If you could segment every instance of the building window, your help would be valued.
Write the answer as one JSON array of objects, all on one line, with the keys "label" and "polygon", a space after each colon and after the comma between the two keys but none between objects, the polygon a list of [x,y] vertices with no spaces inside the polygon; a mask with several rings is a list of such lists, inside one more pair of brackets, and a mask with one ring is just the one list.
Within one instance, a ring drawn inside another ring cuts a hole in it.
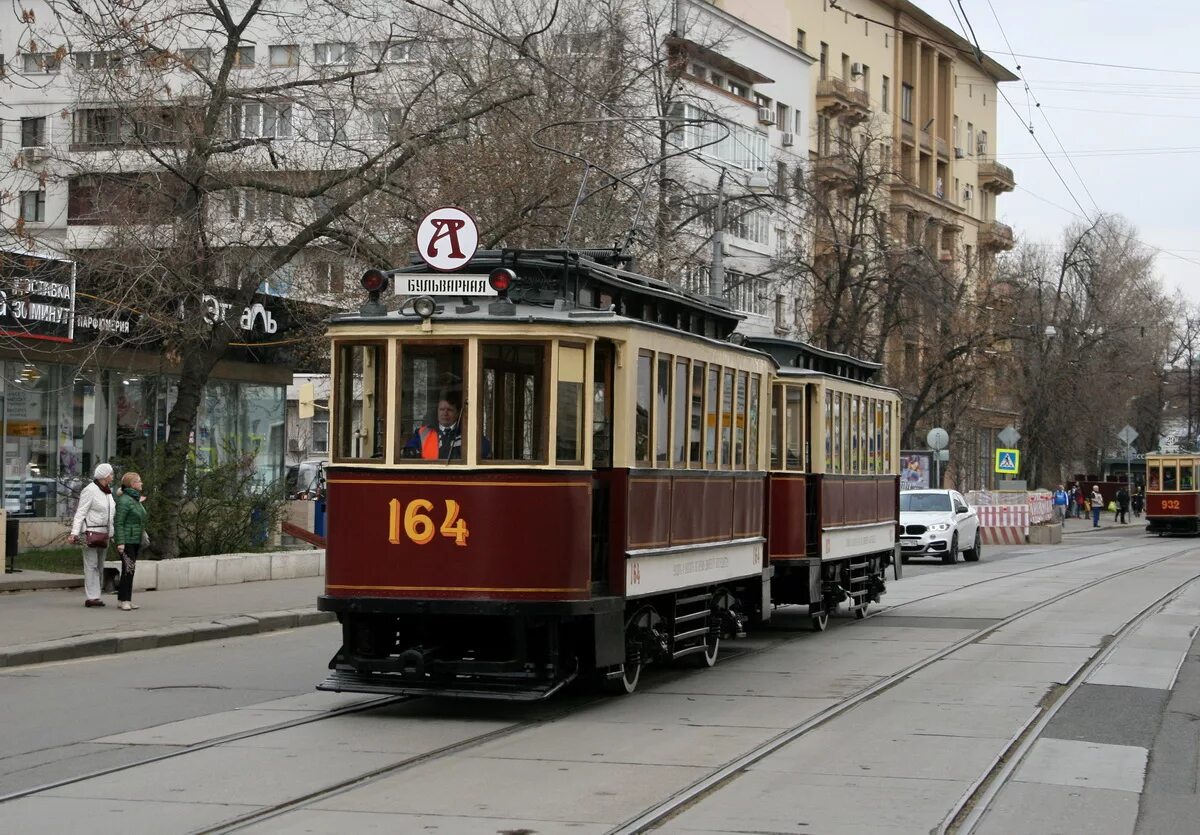
[{"label": "building window", "polygon": [[387,140],[396,136],[400,130],[403,123],[404,111],[400,108],[387,108],[371,112],[370,117],[372,132],[375,138]]},{"label": "building window", "polygon": [[969,156],[975,154],[975,132],[973,123],[969,122],[967,124],[967,143],[966,152]]},{"label": "building window", "polygon": [[278,193],[247,188],[235,188],[228,192],[230,219],[247,221],[260,220],[280,220],[290,217],[293,200],[291,196]]},{"label": "building window", "polygon": [[701,64],[694,63],[690,65],[689,72],[694,78],[702,81],[706,81],[708,77],[707,68]]},{"label": "building window", "polygon": [[314,45],[314,63],[318,65],[341,65],[349,63],[350,51],[350,45],[346,43],[330,43],[318,43]]},{"label": "building window", "polygon": [[243,45],[236,48],[234,54],[233,68],[238,69],[249,69],[254,67],[255,63],[255,47],[252,45]]},{"label": "building window", "polygon": [[206,70],[211,66],[212,52],[210,48],[204,47],[202,48],[188,48],[181,50],[181,56],[183,59],[185,66],[195,70]]},{"label": "building window", "polygon": [[767,279],[731,270],[725,270],[725,294],[731,306],[738,311],[763,315],[767,313],[770,297]]},{"label": "building window", "polygon": [[959,118],[956,114],[953,118],[953,125],[952,129],[953,143],[954,148],[958,151],[962,148],[960,141],[960,123]]},{"label": "building window", "polygon": [[841,77],[843,81],[848,82],[851,80],[851,65],[850,56],[845,53],[841,53]]},{"label": "building window", "polygon": [[109,51],[84,51],[72,53],[75,68],[80,71],[99,70],[118,64],[116,53]]},{"label": "building window", "polygon": [[284,45],[273,45],[269,47],[269,62],[271,67],[281,68],[282,67],[294,67],[299,65],[299,46],[295,44],[286,44]]},{"label": "building window", "polygon": [[776,103],[776,124],[779,130],[784,131],[788,130],[790,111],[789,107],[781,103]]},{"label": "building window", "polygon": [[90,108],[75,111],[73,117],[73,143],[86,146],[104,146],[120,144],[128,138],[127,122],[116,108]]},{"label": "building window", "polygon": [[324,143],[343,142],[346,138],[346,112],[338,109],[324,109],[314,111],[314,120],[317,141]]},{"label": "building window", "polygon": [[829,47],[827,43],[820,42],[819,65],[819,80],[825,80],[828,76],[828,63]]},{"label": "building window", "polygon": [[418,42],[413,40],[405,40],[397,42],[374,42],[370,44],[371,52],[375,59],[383,63],[395,64],[412,62],[418,60]]},{"label": "building window", "polygon": [[311,422],[312,444],[313,453],[328,454],[328,446],[329,424],[327,411],[323,411],[319,409],[314,414]]},{"label": "building window", "polygon": [[806,32],[801,29],[797,29],[796,42],[796,47],[802,51],[806,50]]},{"label": "building window", "polygon": [[683,116],[687,122],[684,127],[684,145],[688,148],[698,148],[702,145],[701,153],[750,171],[758,171],[766,167],[768,155],[768,134],[734,123],[720,125],[711,121],[711,116],[691,105],[684,105]]},{"label": "building window", "polygon": [[44,147],[47,143],[47,119],[43,117],[21,118],[21,147]]},{"label": "building window", "polygon": [[265,104],[249,102],[231,105],[230,110],[230,135],[234,138],[275,138],[286,139],[292,137],[292,105],[282,104]]},{"label": "building window", "polygon": [[902,84],[901,107],[901,117],[902,121],[911,124],[913,120],[912,110],[913,104],[913,94],[914,88],[908,84]]},{"label": "building window", "polygon": [[978,152],[981,156],[988,154],[988,136],[986,131],[980,129],[978,136]]},{"label": "building window", "polygon": [[881,105],[883,113],[890,113],[890,80],[888,76],[884,75],[882,78]]},{"label": "building window", "polygon": [[26,222],[45,222],[45,198],[46,194],[44,190],[35,191],[21,191],[20,196],[20,215],[22,220]]},{"label": "building window", "polygon": [[59,52],[41,52],[37,53],[26,53],[23,57],[24,72],[28,74],[51,73],[58,73],[61,67],[62,57]]},{"label": "building window", "polygon": [[751,94],[750,89],[747,85],[730,78],[727,85],[730,92],[742,98],[749,99]]}]

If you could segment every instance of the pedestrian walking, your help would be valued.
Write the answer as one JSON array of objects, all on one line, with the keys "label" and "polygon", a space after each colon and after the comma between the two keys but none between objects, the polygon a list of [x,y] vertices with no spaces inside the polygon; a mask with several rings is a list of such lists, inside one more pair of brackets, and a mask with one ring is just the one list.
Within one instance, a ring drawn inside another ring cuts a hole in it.
[{"label": "pedestrian walking", "polygon": [[115,503],[112,495],[113,467],[107,463],[101,463],[95,468],[92,481],[82,489],[67,542],[83,545],[85,607],[102,607],[106,604],[101,600],[104,559],[110,539],[114,535]]},{"label": "pedestrian walking", "polygon": [[1104,506],[1104,501],[1099,489],[1098,485],[1094,485],[1092,489],[1090,500],[1092,513],[1093,527],[1096,528],[1100,527],[1099,522],[1101,512]]},{"label": "pedestrian walking", "polygon": [[1077,507],[1079,518],[1086,518],[1087,504],[1087,497],[1082,486],[1077,488],[1076,500],[1077,498]]},{"label": "pedestrian walking", "polygon": [[1055,519],[1061,525],[1065,525],[1065,521],[1067,514],[1069,495],[1065,489],[1063,484],[1059,484],[1053,496],[1053,508]]},{"label": "pedestrian walking", "polygon": [[1132,509],[1135,518],[1140,518],[1145,504],[1144,496],[1140,490],[1133,495],[1131,502]]},{"label": "pedestrian walking", "polygon": [[1121,524],[1128,524],[1128,514],[1130,503],[1130,494],[1124,485],[1118,491],[1116,495],[1117,509],[1117,521]]},{"label": "pedestrian walking", "polygon": [[132,586],[138,557],[144,540],[147,512],[144,506],[145,496],[141,494],[142,480],[137,472],[129,472],[122,477],[121,493],[116,502],[115,527],[115,540],[121,563],[121,570],[118,585],[118,607],[124,611],[140,608],[132,602]]}]

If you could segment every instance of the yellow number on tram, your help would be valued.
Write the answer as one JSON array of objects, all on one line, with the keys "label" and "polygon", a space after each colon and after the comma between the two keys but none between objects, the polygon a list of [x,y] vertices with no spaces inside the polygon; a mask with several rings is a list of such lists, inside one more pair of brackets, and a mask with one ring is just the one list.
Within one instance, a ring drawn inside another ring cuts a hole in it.
[{"label": "yellow number on tram", "polygon": [[399,499],[391,499],[389,503],[389,542],[393,544],[401,544],[402,536],[417,545],[425,545],[431,543],[437,533],[448,538],[452,538],[457,546],[465,547],[470,533],[465,519],[461,517],[461,508],[457,500],[445,499],[445,516],[439,528],[429,514],[435,505],[427,499],[415,499],[404,506]]}]

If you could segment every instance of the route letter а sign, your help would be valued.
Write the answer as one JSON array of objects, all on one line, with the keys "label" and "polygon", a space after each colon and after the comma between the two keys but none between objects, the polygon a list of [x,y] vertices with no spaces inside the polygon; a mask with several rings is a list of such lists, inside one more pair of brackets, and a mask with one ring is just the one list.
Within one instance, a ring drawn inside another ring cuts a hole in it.
[{"label": "route letter \u0430 sign", "polygon": [[995,464],[994,471],[999,474],[1011,475],[1015,475],[1019,472],[1020,454],[1019,450],[1015,449],[996,449],[995,454]]}]

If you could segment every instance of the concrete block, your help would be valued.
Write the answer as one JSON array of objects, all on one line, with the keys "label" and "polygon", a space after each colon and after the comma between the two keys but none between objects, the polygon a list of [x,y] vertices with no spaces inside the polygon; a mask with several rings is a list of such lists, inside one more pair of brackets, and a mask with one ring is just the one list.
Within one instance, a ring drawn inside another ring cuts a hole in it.
[{"label": "concrete block", "polygon": [[270,579],[274,580],[287,579],[293,579],[301,576],[298,572],[299,562],[297,558],[298,552],[284,552],[270,554],[271,566],[271,574]]},{"label": "concrete block", "polygon": [[140,630],[114,634],[117,643],[116,650],[118,653],[136,651],[158,648],[159,644],[157,631]]},{"label": "concrete block", "polygon": [[319,555],[317,551],[299,551],[295,553],[297,568],[296,577],[312,577],[320,575],[320,566]]},{"label": "concrete block", "polygon": [[241,583],[245,581],[245,564],[244,555],[237,554],[221,555],[213,557],[215,565],[215,585],[220,585]]},{"label": "concrete block", "polygon": [[152,590],[157,588],[157,578],[159,562],[147,559],[139,559],[136,569],[133,586],[134,590],[143,591]]},{"label": "concrete block", "polygon": [[320,549],[317,553],[319,554],[319,561],[318,576],[325,576],[326,553],[324,549]]},{"label": "concrete block", "polygon": [[255,634],[261,631],[259,619],[249,616],[233,616],[219,619],[214,622],[224,627],[226,636],[238,636]]},{"label": "concrete block", "polygon": [[111,654],[117,651],[117,641],[113,635],[99,635],[101,636],[67,638],[41,643],[41,662],[45,662],[71,659],[98,655]]},{"label": "concrete block", "polygon": [[182,559],[160,560],[157,569],[157,590],[164,590],[179,589],[186,587],[188,576],[186,561]]},{"label": "concrete block", "polygon": [[187,558],[187,587],[205,587],[217,585],[216,557],[197,557]]},{"label": "concrete block", "polygon": [[298,626],[305,626],[321,624],[336,620],[336,614],[331,612],[325,612],[314,609],[308,609],[304,610],[298,610]]},{"label": "concrete block", "polygon": [[299,615],[293,611],[275,611],[271,612],[256,613],[252,616],[259,621],[259,631],[271,631],[294,628],[299,625]]},{"label": "concrete block", "polygon": [[243,563],[243,576],[245,582],[265,581],[271,579],[271,553],[240,555]]},{"label": "concrete block", "polygon": [[188,625],[192,633],[192,642],[220,639],[229,636],[228,628],[221,623],[213,622],[207,623],[197,623]]},{"label": "concrete block", "polygon": [[40,643],[30,645],[15,645],[0,651],[0,667],[11,667],[35,664],[41,661],[42,649]]},{"label": "concrete block", "polygon": [[1034,525],[1029,528],[1029,544],[1060,544],[1062,541],[1062,532],[1063,530],[1061,525],[1052,523],[1043,525]]},{"label": "concrete block", "polygon": [[157,628],[155,631],[158,647],[174,646],[192,643],[195,637],[194,629],[188,625],[177,625]]}]

